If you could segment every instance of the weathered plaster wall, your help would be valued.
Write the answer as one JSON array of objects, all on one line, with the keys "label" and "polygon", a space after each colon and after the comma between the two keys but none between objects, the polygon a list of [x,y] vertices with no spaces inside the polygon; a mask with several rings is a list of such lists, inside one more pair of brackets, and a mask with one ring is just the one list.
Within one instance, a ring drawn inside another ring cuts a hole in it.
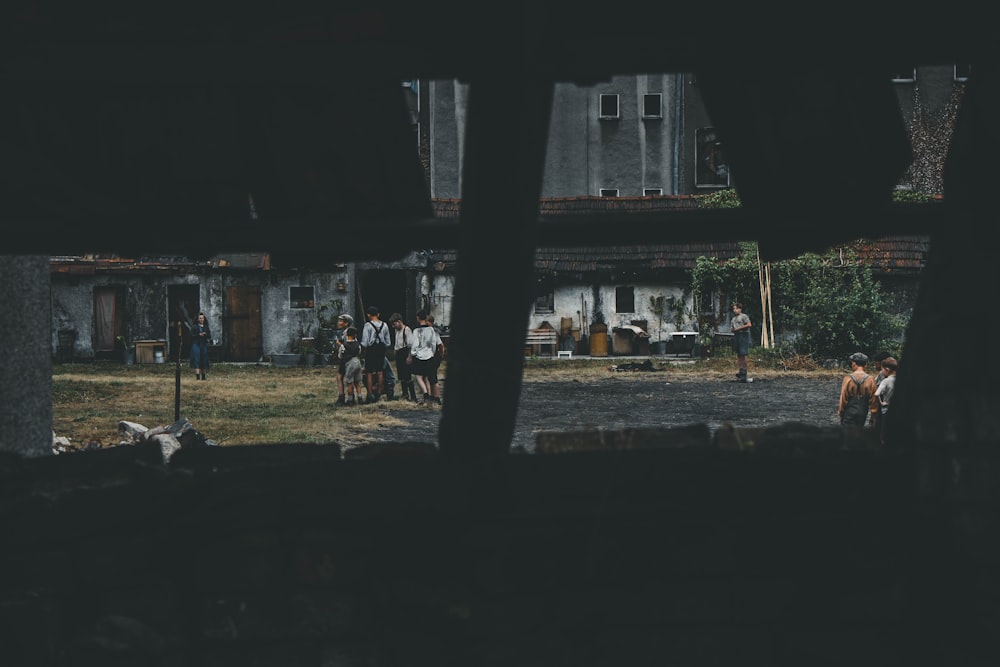
[{"label": "weathered plaster wall", "polygon": [[[685,293],[685,286],[648,283],[632,283],[634,290],[634,309],[630,311],[618,311],[616,304],[616,285],[604,284],[593,287],[589,284],[557,287],[554,291],[554,312],[550,313],[532,311],[529,321],[531,329],[539,327],[543,321],[547,321],[554,327],[559,328],[562,317],[569,317],[586,332],[588,326],[598,321],[594,313],[600,312],[604,323],[611,327],[630,324],[634,320],[647,320],[651,340],[658,340],[661,335],[680,330],[687,330],[691,322],[695,320],[691,295]],[[652,309],[650,299],[657,296],[672,297],[679,303],[683,303],[685,314],[679,328],[675,322],[673,312],[666,313],[661,331],[659,327],[659,317]],[[586,301],[586,316],[581,325],[581,312]]]}]

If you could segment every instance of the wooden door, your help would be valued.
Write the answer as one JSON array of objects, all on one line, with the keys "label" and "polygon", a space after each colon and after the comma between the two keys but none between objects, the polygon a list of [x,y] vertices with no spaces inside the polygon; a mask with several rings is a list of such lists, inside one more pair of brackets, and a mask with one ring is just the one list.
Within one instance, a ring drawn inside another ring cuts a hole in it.
[{"label": "wooden door", "polygon": [[228,287],[226,291],[226,303],[225,330],[223,334],[223,348],[225,352],[224,358],[229,361],[258,361],[263,355],[261,312],[261,293],[259,287],[241,285]]},{"label": "wooden door", "polygon": [[127,338],[126,323],[124,313],[124,304],[125,288],[120,286],[96,287],[93,292],[94,324],[92,340],[92,345],[95,352],[109,352],[115,349],[116,339],[120,337]]}]

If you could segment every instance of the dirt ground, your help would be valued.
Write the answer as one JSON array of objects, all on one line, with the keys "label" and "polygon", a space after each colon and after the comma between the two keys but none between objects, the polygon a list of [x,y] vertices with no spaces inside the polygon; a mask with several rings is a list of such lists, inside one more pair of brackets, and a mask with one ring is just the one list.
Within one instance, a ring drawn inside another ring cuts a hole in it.
[{"label": "dirt ground", "polygon": [[[548,431],[616,430],[628,428],[673,427],[705,423],[712,432],[726,424],[740,428],[763,427],[793,422],[816,426],[838,425],[836,411],[842,375],[837,372],[790,374],[751,371],[752,383],[736,383],[734,369],[716,370],[706,374],[676,371],[656,363],[654,371],[609,371],[601,374],[544,381],[525,379],[511,448],[534,452],[537,433]],[[436,442],[441,409],[410,411],[396,413],[409,424],[392,430],[393,441]],[[608,364],[623,367],[638,362],[619,359]]]}]

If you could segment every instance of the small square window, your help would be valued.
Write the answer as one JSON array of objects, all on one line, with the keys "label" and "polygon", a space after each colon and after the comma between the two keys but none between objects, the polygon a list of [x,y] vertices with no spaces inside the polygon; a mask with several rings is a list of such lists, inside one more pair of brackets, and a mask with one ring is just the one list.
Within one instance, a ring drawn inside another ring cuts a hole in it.
[{"label": "small square window", "polygon": [[599,191],[601,197],[619,197],[619,189],[602,188]]},{"label": "small square window", "polygon": [[663,188],[643,188],[643,196],[658,196],[663,195]]},{"label": "small square window", "polygon": [[891,74],[891,81],[898,83],[914,82],[916,79],[916,67],[909,67],[907,68],[901,68],[900,70],[896,71]]},{"label": "small square window", "polygon": [[633,286],[621,286],[616,288],[615,293],[615,313],[635,313],[635,290]]},{"label": "small square window", "polygon": [[599,97],[599,115],[600,119],[619,119],[619,94],[601,94]]},{"label": "small square window", "polygon": [[650,119],[662,119],[662,94],[658,93],[643,94],[643,118]]},{"label": "small square window", "polygon": [[554,312],[554,294],[551,290],[546,293],[536,296],[534,303],[534,312],[537,314],[550,314]]},{"label": "small square window", "polygon": [[290,300],[289,307],[295,309],[314,308],[314,290],[313,286],[291,286],[289,289],[289,298]]},{"label": "small square window", "polygon": [[971,73],[972,65],[967,63],[962,64],[954,64],[954,81],[967,81]]}]

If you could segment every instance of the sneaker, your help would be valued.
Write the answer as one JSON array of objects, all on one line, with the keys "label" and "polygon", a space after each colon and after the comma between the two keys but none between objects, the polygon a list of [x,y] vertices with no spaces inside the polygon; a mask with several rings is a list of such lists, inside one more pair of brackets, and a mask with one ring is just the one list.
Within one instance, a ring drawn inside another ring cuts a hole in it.
[{"label": "sneaker", "polygon": [[443,405],[441,397],[437,396],[433,397],[430,398],[434,402],[432,403],[439,405]]},{"label": "sneaker", "polygon": [[340,394],[335,404],[336,405],[345,405],[345,396]]},{"label": "sneaker", "polygon": [[352,398],[348,400],[345,403],[346,406],[353,406],[357,405],[357,402]]}]

